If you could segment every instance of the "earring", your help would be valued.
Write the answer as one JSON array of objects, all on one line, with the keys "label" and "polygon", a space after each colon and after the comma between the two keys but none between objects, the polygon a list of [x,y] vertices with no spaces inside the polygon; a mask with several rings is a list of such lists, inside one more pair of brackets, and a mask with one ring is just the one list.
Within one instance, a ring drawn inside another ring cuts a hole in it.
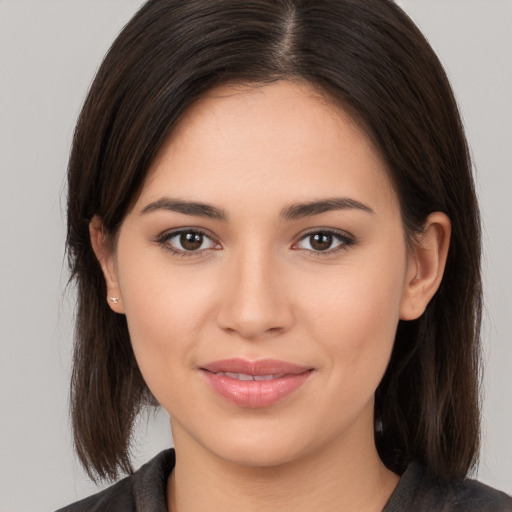
[{"label": "earring", "polygon": [[116,304],[118,303],[119,299],[118,297],[110,297],[109,300]]}]

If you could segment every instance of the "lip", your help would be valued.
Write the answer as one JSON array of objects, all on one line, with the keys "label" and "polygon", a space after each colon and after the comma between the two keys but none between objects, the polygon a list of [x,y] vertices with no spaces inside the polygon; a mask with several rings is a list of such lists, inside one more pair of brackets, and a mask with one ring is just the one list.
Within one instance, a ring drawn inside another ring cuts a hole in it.
[{"label": "lip", "polygon": [[215,392],[228,401],[236,405],[249,408],[258,408],[267,407],[276,403],[300,388],[309,378],[313,372],[313,368],[282,361],[270,359],[255,361],[249,361],[239,358],[215,361],[204,365],[200,369],[206,380]]}]

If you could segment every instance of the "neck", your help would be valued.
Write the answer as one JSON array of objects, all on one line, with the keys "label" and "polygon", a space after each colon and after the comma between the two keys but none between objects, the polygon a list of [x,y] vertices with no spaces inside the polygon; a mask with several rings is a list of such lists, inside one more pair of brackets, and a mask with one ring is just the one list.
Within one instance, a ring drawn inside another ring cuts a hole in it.
[{"label": "neck", "polygon": [[168,481],[168,507],[170,512],[199,512],[217,510],[232,512],[243,510],[249,512],[303,512],[315,509],[327,512],[343,510],[356,510],[362,512],[381,512],[398,482],[398,477],[384,466],[378,456],[373,439],[365,441],[348,437],[342,440],[335,440],[323,449],[312,452],[292,461],[274,466],[251,466],[236,464],[221,458],[184,436],[178,427],[173,429],[176,448],[176,467]]}]

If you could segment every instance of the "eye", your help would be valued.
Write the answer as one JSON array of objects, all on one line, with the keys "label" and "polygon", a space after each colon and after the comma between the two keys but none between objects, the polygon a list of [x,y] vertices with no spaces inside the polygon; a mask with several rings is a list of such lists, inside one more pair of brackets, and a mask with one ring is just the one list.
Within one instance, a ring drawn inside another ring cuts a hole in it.
[{"label": "eye", "polygon": [[157,243],[174,252],[184,256],[202,252],[202,251],[210,249],[218,249],[220,246],[205,233],[196,229],[181,229],[183,230],[169,232],[165,233],[156,240]]},{"label": "eye", "polygon": [[346,235],[335,231],[327,230],[317,230],[319,231],[310,232],[300,238],[299,242],[296,245],[297,248],[306,250],[317,253],[331,253],[346,248],[354,243],[353,239]]}]

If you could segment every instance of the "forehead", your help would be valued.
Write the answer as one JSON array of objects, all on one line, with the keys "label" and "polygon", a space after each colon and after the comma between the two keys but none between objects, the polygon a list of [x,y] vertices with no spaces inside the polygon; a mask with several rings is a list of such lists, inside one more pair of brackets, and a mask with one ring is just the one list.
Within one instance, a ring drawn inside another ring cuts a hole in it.
[{"label": "forehead", "polygon": [[216,198],[221,199],[228,188],[238,187],[241,192],[289,197],[290,201],[309,199],[314,195],[327,196],[334,193],[376,195],[375,201],[395,199],[385,163],[367,135],[343,109],[309,84],[284,80],[264,85],[223,85],[212,90],[189,108],[175,128],[153,162],[142,194],[157,195],[161,192],[193,195],[195,199],[211,201],[211,197],[196,197],[213,192]]}]

